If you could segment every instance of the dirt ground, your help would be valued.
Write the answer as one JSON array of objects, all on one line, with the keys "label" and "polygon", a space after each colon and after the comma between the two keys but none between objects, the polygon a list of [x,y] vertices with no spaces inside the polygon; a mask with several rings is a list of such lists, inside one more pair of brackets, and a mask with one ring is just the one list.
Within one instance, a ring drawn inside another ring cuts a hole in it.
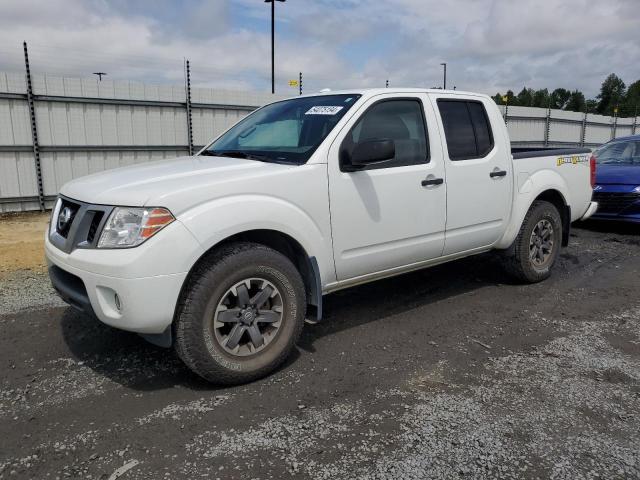
[{"label": "dirt ground", "polygon": [[306,325],[294,356],[280,369],[266,379],[234,388],[220,388],[206,383],[188,371],[171,350],[154,347],[134,334],[111,329],[60,304],[51,293],[45,274],[18,270],[0,282],[0,479],[252,479],[497,479],[640,479],[640,232],[632,228],[592,224],[576,227],[550,279],[531,286],[510,283],[493,255],[482,255],[325,296],[326,319],[317,325]]},{"label": "dirt ground", "polygon": [[0,276],[19,270],[43,271],[46,265],[43,252],[44,236],[50,217],[49,213],[21,213],[17,214],[0,214]]}]

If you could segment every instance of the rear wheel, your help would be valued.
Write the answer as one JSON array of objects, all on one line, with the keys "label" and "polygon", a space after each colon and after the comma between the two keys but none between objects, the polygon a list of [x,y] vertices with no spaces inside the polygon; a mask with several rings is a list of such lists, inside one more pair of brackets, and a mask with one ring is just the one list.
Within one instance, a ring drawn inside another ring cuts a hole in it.
[{"label": "rear wheel", "polygon": [[504,252],[506,270],[519,281],[530,283],[542,281],[550,276],[552,268],[558,257],[562,239],[562,223],[560,214],[554,205],[545,201],[536,201],[532,205],[524,220],[518,235],[509,249]]},{"label": "rear wheel", "polygon": [[190,369],[209,381],[220,384],[236,384],[253,380],[268,374],[280,365],[290,354],[301,332],[305,314],[305,291],[302,279],[296,268],[288,258],[276,251],[260,244],[238,243],[223,248],[201,263],[192,274],[183,299],[180,304],[176,321],[176,349],[180,357]]}]

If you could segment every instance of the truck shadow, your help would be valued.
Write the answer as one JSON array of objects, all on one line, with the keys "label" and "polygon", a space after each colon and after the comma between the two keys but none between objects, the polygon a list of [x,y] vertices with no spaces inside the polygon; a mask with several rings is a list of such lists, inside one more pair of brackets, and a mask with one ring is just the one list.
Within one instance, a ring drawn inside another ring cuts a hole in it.
[{"label": "truck shadow", "polygon": [[71,353],[77,360],[93,370],[99,375],[128,388],[141,391],[150,391],[166,389],[181,385],[191,389],[212,389],[212,386],[191,372],[180,360],[172,349],[166,349],[154,346],[134,333],[118,330],[108,326],[69,307],[65,311],[61,319],[62,337]]},{"label": "truck shadow", "polygon": [[[484,254],[435,267],[375,282],[325,296],[324,301],[325,318],[318,325],[307,325],[297,346],[301,349],[319,354],[313,346],[315,341],[325,336],[343,332],[367,323],[378,322],[415,309],[427,307],[433,303],[490,285],[503,284],[509,281],[494,255]],[[217,387],[206,382],[190,371],[179,359],[173,350],[153,346],[135,334],[111,328],[68,307],[61,318],[62,336],[72,355],[98,374],[126,387],[140,391],[162,390],[179,386],[194,390],[219,390],[226,387]],[[273,376],[292,368],[300,354],[298,349]]]},{"label": "truck shadow", "polygon": [[355,328],[364,324],[380,321],[422,308],[443,300],[478,290],[484,287],[512,283],[495,254],[487,253],[402,275],[377,281],[327,295],[323,300],[324,318],[319,324],[304,330],[298,346],[306,351],[315,352],[314,343],[318,338]]}]

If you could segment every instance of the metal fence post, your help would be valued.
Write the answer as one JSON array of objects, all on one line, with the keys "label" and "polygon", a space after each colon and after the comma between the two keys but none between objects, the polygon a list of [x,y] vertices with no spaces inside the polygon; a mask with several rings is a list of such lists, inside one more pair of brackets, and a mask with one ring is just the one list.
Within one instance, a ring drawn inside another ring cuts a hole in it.
[{"label": "metal fence post", "polygon": [[27,43],[23,41],[27,90],[27,100],[30,114],[32,138],[32,144],[35,163],[36,175],[38,191],[38,199],[41,211],[45,210],[44,194],[42,172],[41,168],[40,151],[38,139],[33,93],[28,54]]},{"label": "metal fence post", "polygon": [[636,104],[634,115],[634,120],[632,126],[632,135],[635,135],[636,133],[637,122],[638,114],[638,107]]},{"label": "metal fence post", "polygon": [[299,95],[302,95],[303,91],[302,82],[302,72],[299,72]]},{"label": "metal fence post", "polygon": [[191,93],[190,78],[190,64],[189,60],[186,60],[186,101],[187,123],[188,145],[188,151],[190,156],[193,155],[193,141],[192,118]]},{"label": "metal fence post", "polygon": [[546,120],[545,124],[544,141],[544,146],[547,147],[549,143],[550,130],[551,116],[551,110],[550,105],[547,110]]},{"label": "metal fence post", "polygon": [[585,112],[583,117],[581,129],[580,146],[583,147],[585,143],[586,135],[587,117],[587,113]]},{"label": "metal fence post", "polygon": [[617,127],[617,122],[618,116],[617,118],[618,111],[618,107],[615,107],[614,110],[614,115],[611,133],[611,139],[614,139],[616,135]]},{"label": "metal fence post", "polygon": [[508,120],[508,100],[505,104],[505,108],[504,119],[505,125],[507,124]]}]

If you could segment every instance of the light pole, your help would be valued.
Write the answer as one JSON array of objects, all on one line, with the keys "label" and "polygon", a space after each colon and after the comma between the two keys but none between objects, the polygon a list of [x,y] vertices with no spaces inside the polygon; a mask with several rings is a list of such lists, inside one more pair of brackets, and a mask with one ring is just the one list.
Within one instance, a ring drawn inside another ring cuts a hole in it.
[{"label": "light pole", "polygon": [[94,75],[98,76],[100,82],[102,80],[102,76],[104,76],[108,74],[104,72],[93,72]]},{"label": "light pole", "polygon": [[447,63],[441,63],[440,65],[444,66],[443,67],[443,89],[447,90],[446,89],[446,79]]},{"label": "light pole", "polygon": [[265,3],[271,3],[271,74],[272,94],[276,93],[275,92],[275,56],[274,52],[275,42],[275,2],[277,1],[281,2],[285,2],[285,0],[264,0]]}]

